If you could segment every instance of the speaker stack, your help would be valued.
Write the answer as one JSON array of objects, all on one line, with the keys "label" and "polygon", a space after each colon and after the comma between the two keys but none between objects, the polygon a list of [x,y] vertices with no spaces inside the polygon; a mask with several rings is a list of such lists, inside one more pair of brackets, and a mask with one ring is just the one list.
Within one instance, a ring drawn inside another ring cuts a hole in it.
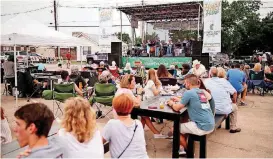
[{"label": "speaker stack", "polygon": [[111,65],[112,65],[112,61],[115,61],[117,66],[120,67],[121,67],[121,63],[122,51],[122,43],[120,42],[112,42],[111,45],[111,54],[108,54],[108,64]]},{"label": "speaker stack", "polygon": [[206,68],[207,70],[209,67],[209,54],[207,53],[202,53],[202,49],[203,41],[192,41],[192,51],[191,58],[192,56],[192,61],[196,60],[201,61],[201,62]]}]

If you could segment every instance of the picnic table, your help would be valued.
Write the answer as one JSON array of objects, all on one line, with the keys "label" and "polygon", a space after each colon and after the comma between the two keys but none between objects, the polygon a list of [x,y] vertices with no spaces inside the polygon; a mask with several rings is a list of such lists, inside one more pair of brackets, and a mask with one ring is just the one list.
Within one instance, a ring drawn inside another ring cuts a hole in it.
[{"label": "picnic table", "polygon": [[[13,140],[12,142],[2,145],[0,146],[2,146],[1,151],[2,158],[16,158],[16,157],[19,153],[24,151],[27,147],[28,146],[21,148],[17,140]],[[58,124],[53,124],[48,135],[48,139],[50,139],[55,135],[56,135],[60,127],[60,125]]]},{"label": "picnic table", "polygon": [[[142,102],[141,103],[140,107],[136,108],[138,107],[133,108],[131,115],[133,119],[137,119],[137,116],[145,116],[152,117],[174,121],[173,128],[174,126],[173,135],[173,143],[172,154],[172,158],[179,158],[180,138],[180,118],[186,113],[187,113],[186,108],[184,108],[178,112],[175,111],[164,103],[171,97],[169,96],[158,96]],[[160,109],[159,107],[161,102],[163,102],[164,106],[164,109]],[[156,109],[151,109],[147,108],[150,106],[155,106],[158,108]]]}]

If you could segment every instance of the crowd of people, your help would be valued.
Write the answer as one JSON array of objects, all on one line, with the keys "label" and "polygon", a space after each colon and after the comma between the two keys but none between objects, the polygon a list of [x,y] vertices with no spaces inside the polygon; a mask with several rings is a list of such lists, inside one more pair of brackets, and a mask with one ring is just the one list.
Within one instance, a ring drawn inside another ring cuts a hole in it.
[{"label": "crowd of people", "polygon": [[[181,69],[177,66],[169,66],[169,71],[165,65],[160,65],[157,70],[153,69],[146,70],[144,65],[141,62],[134,71],[128,62],[122,72],[122,75],[114,60],[111,66],[106,66],[101,62],[99,67],[104,69],[99,73],[98,82],[105,85],[113,85],[117,88],[112,103],[113,112],[114,119],[110,119],[100,132],[96,123],[96,114],[89,101],[81,97],[70,98],[65,101],[64,106],[64,113],[60,122],[60,128],[57,136],[50,139],[47,138],[50,129],[54,120],[54,115],[47,105],[40,103],[35,103],[27,104],[21,107],[14,113],[16,124],[14,129],[15,135],[21,147],[28,146],[28,149],[21,153],[18,157],[40,157],[57,158],[62,157],[85,158],[104,158],[104,153],[103,144],[109,141],[110,149],[110,154],[112,158],[148,158],[144,133],[144,127],[147,126],[152,132],[155,138],[171,138],[172,128],[168,134],[164,134],[155,128],[151,118],[146,116],[141,116],[140,120],[133,120],[130,115],[134,107],[139,107],[142,101],[151,99],[152,97],[159,96],[163,88],[159,78],[176,78],[183,81],[179,85],[187,90],[183,93],[182,98],[172,97],[167,101],[168,106],[173,108],[173,110],[178,111],[186,107],[188,115],[182,117],[181,123],[180,154],[186,154],[187,150],[187,140],[188,134],[193,134],[201,136],[211,133],[215,128],[214,114],[223,114],[230,115],[230,133],[237,133],[241,131],[238,125],[238,106],[247,106],[246,97],[249,85],[248,81],[252,79],[253,73],[258,74],[261,72],[265,81],[269,83],[273,83],[273,79],[265,78],[265,74],[272,74],[273,66],[265,66],[263,69],[260,63],[256,63],[253,69],[246,65],[235,64],[226,70],[221,67],[211,67],[209,71],[199,61],[194,60],[191,67],[189,64],[183,64]],[[81,76],[77,67],[71,66],[71,75],[66,71],[62,71],[61,76],[61,83],[73,82],[76,92],[82,97],[84,92],[78,87],[87,87],[88,85]],[[4,111],[1,107],[1,144],[5,144],[11,141],[11,132],[4,115]],[[143,78],[143,85],[134,93],[136,86],[136,76]],[[241,94],[240,102],[238,98]]]}]

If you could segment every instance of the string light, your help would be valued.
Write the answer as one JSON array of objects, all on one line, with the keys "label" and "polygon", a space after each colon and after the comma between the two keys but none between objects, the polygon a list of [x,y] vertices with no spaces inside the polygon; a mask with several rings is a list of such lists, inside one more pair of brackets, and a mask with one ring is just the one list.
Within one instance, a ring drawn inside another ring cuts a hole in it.
[{"label": "string light", "polygon": [[53,7],[54,6],[46,6],[48,7],[44,7],[36,9],[26,11],[22,12],[12,13],[5,14],[1,14],[1,16],[7,16],[12,15],[16,15],[25,13],[29,13],[38,11]]}]

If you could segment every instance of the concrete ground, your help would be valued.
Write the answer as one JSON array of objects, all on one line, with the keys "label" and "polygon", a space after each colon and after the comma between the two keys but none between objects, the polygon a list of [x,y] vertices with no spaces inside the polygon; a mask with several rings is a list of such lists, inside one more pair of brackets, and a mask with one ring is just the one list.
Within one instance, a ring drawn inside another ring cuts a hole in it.
[{"label": "concrete ground", "polygon": [[[238,125],[242,130],[240,133],[232,134],[228,131],[224,129],[224,122],[222,128],[209,135],[207,143],[207,157],[212,158],[273,158],[273,96],[269,95],[263,96],[248,94],[247,99],[248,106],[239,106],[238,121]],[[147,128],[145,128],[145,135],[148,154],[150,158],[170,158],[172,150],[172,140],[168,139],[154,139],[151,131]],[[14,124],[13,112],[16,110],[14,97],[2,95],[4,88],[2,83],[1,86],[1,105],[4,109],[11,128]],[[162,131],[163,134],[167,134],[173,123],[165,120],[163,124],[158,124],[154,123],[157,129]],[[42,102],[49,106],[49,108],[53,110],[53,101],[47,101],[40,98],[35,98],[30,102]],[[108,119],[104,118],[97,121],[100,129],[102,129]],[[24,98],[18,100],[18,105],[21,106],[29,102]],[[196,143],[196,147],[195,156],[199,156],[198,149],[200,145]],[[110,157],[109,152],[104,157]]]}]

